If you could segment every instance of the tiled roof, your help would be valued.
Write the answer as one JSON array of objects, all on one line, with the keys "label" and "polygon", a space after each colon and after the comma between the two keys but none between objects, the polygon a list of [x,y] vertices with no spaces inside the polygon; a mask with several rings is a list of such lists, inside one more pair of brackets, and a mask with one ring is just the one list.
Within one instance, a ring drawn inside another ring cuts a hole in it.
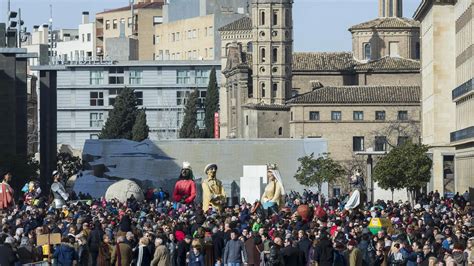
[{"label": "tiled roof", "polygon": [[415,60],[398,57],[393,57],[387,56],[376,60],[358,64],[353,68],[357,71],[378,70],[393,70],[397,71],[404,70],[408,70],[419,71],[421,67],[421,64],[419,60]]},{"label": "tiled roof", "polygon": [[258,110],[289,110],[290,108],[290,107],[286,105],[268,104],[260,103],[262,104],[247,104],[242,106],[245,108],[246,108]]},{"label": "tiled roof", "polygon": [[[163,4],[162,0],[161,2],[145,3],[139,3],[134,5],[134,9],[155,9],[162,8]],[[125,11],[130,10],[130,6],[127,6],[123,7],[114,9],[106,10],[96,14],[103,14],[115,12]]]},{"label": "tiled roof", "polygon": [[420,96],[421,90],[419,86],[341,86],[337,87],[324,87],[301,95],[291,99],[286,103],[291,104],[359,104],[370,103],[374,104],[381,103],[389,104],[394,103],[420,103]]},{"label": "tiled roof", "polygon": [[349,29],[350,31],[360,29],[370,29],[374,28],[378,29],[401,28],[408,28],[419,27],[420,23],[417,21],[410,19],[406,18],[394,17],[385,17],[383,18],[379,18],[366,22],[358,24],[353,26]]},{"label": "tiled roof", "polygon": [[252,21],[250,17],[245,16],[237,20],[219,28],[219,31],[227,31],[246,30],[252,30]]},{"label": "tiled roof", "polygon": [[349,52],[313,52],[309,53],[293,53],[293,71],[337,71],[352,70],[353,66],[357,63],[353,57],[353,54]]}]

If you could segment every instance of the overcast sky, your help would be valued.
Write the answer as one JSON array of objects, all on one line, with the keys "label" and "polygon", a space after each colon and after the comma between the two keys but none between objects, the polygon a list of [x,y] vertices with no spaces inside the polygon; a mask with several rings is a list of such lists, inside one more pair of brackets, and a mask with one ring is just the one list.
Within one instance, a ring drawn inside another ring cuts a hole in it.
[{"label": "overcast sky", "polygon": [[[347,29],[353,25],[376,18],[378,14],[378,0],[294,0],[294,31],[295,51],[351,51],[351,36]],[[22,8],[22,17],[30,31],[33,25],[47,23],[49,18],[49,4],[53,4],[53,20],[54,28],[76,28],[80,22],[82,11],[89,11],[93,17],[95,13],[108,9],[127,5],[128,0],[11,0],[12,9]],[[410,18],[422,0],[404,0],[404,16]],[[7,0],[0,0],[0,18],[4,22],[7,8]]]}]

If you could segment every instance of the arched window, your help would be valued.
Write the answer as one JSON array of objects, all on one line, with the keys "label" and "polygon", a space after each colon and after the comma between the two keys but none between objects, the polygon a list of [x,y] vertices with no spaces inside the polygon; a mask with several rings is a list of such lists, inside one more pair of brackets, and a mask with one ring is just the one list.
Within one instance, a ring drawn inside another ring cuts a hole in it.
[{"label": "arched window", "polygon": [[273,48],[272,53],[272,62],[274,63],[278,61],[277,59],[278,57],[278,48]]},{"label": "arched window", "polygon": [[262,11],[260,13],[260,25],[265,25],[265,13],[266,12]]},{"label": "arched window", "polygon": [[283,132],[282,127],[279,127],[278,131],[278,135],[282,136],[280,135],[282,135],[282,130]]},{"label": "arched window", "polygon": [[365,43],[364,46],[364,52],[363,50],[364,55],[364,59],[366,60],[370,60],[371,58],[371,44],[369,43]]},{"label": "arched window", "polygon": [[273,17],[272,21],[273,19],[273,23],[274,27],[276,25],[278,25],[278,12],[279,11],[275,10],[273,12]]},{"label": "arched window", "polygon": [[261,92],[263,98],[264,96],[265,98],[265,83],[261,83],[261,88],[262,94]]},{"label": "arched window", "polygon": [[265,48],[261,48],[261,55],[260,53],[261,58],[260,58],[262,63],[263,63],[265,62],[266,52]]}]

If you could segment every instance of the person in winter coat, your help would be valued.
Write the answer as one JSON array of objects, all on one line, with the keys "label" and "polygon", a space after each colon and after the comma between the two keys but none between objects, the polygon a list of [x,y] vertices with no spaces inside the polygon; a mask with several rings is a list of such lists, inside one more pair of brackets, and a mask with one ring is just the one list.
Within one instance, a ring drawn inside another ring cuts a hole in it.
[{"label": "person in winter coat", "polygon": [[270,248],[270,252],[268,257],[269,257],[268,261],[268,265],[273,266],[283,266],[284,264],[284,262],[283,257],[281,253],[282,244],[282,239],[279,237],[275,237],[274,241]]},{"label": "person in winter coat", "polygon": [[259,266],[260,264],[260,255],[264,250],[263,244],[261,239],[259,235],[258,237],[258,232],[252,232],[252,236],[247,240],[246,240],[244,245],[247,253],[248,259],[248,266]]},{"label": "person in winter coat", "polygon": [[4,242],[7,236],[8,235],[1,235],[0,238],[0,265],[5,265],[7,266],[14,265],[15,260],[16,262],[16,257],[14,252],[13,249],[10,244]]},{"label": "person in winter coat", "polygon": [[56,262],[58,266],[68,266],[73,265],[73,263],[77,262],[78,258],[77,252],[75,251],[74,246],[70,243],[68,238],[63,238],[60,245],[55,250],[53,254],[53,258],[56,259]]},{"label": "person in winter coat", "polygon": [[110,244],[110,240],[108,236],[104,234],[103,236],[103,240],[100,244],[99,246],[99,250],[97,258],[97,264],[95,265],[102,266],[110,266],[111,264],[111,258],[112,248]]},{"label": "person in winter coat", "polygon": [[21,240],[20,245],[17,251],[19,261],[22,265],[25,264],[29,264],[34,262],[40,260],[40,257],[38,253],[33,247],[28,237],[23,237]]},{"label": "person in winter coat", "polygon": [[184,239],[178,243],[177,254],[177,265],[180,266],[186,266],[187,253],[190,251],[191,245],[191,236],[187,235],[186,235]]},{"label": "person in winter coat", "polygon": [[298,232],[298,236],[299,240],[298,239],[297,245],[298,249],[304,253],[305,265],[307,265],[309,260],[309,252],[312,245],[311,241],[308,238],[306,234],[303,230],[299,230]]},{"label": "person in winter coat", "polygon": [[162,238],[156,238],[155,241],[155,250],[154,254],[153,259],[151,262],[151,266],[167,266],[171,265],[170,260],[170,253],[168,249],[164,244]]},{"label": "person in winter coat", "polygon": [[247,263],[247,253],[243,242],[238,239],[238,233],[235,229],[231,234],[231,240],[228,241],[224,250],[224,254],[223,259],[224,264],[228,264],[229,266],[236,265],[238,266],[244,263]]},{"label": "person in winter coat", "polygon": [[102,242],[104,234],[105,234],[99,221],[95,221],[94,228],[90,233],[87,240],[87,246],[88,246],[92,261],[92,265],[96,265],[97,263],[97,259],[99,252],[99,248]]},{"label": "person in winter coat", "polygon": [[126,243],[125,244],[125,239],[122,235],[117,238],[117,243],[111,255],[111,261],[112,265],[121,266],[128,266],[131,264],[132,256],[132,250],[130,246]]},{"label": "person in winter coat", "polygon": [[87,245],[87,241],[85,237],[81,237],[80,239],[79,237],[78,244],[79,244],[77,252],[78,254],[78,265],[81,266],[88,266],[89,264],[89,249]]},{"label": "person in winter coat", "polygon": [[139,241],[139,245],[134,251],[134,257],[136,257],[136,261],[137,261],[136,265],[139,266],[149,266],[151,262],[152,258],[152,255],[148,247],[149,243],[149,238],[147,237],[142,237]]},{"label": "person in winter coat", "polygon": [[198,245],[192,247],[192,251],[190,252],[188,266],[204,266],[205,264],[205,260],[204,256],[201,252],[201,247]]},{"label": "person in winter coat", "polygon": [[176,263],[177,247],[177,243],[175,237],[173,233],[170,233],[168,236],[168,241],[166,244],[167,249],[169,250],[170,262],[170,266],[176,266],[177,262]]},{"label": "person in winter coat", "polygon": [[304,253],[296,247],[296,243],[295,243],[290,239],[286,239],[284,243],[285,246],[281,251],[285,265],[286,266],[294,266],[305,265],[304,260]]},{"label": "person in winter coat", "polygon": [[384,243],[383,241],[379,241],[376,245],[376,256],[374,264],[374,266],[388,266],[388,257],[384,250]]},{"label": "person in winter coat", "polygon": [[320,241],[315,248],[314,253],[314,259],[318,264],[318,266],[332,266],[333,264],[333,247],[332,242],[328,237],[327,233],[322,233],[320,237]]}]

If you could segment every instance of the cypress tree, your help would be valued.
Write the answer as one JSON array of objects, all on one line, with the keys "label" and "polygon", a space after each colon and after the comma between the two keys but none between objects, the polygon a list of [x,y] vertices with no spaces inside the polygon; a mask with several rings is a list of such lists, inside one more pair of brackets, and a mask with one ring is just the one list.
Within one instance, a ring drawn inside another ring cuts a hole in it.
[{"label": "cypress tree", "polygon": [[139,110],[132,131],[132,140],[140,142],[148,138],[149,132],[149,128],[146,122],[146,113],[144,109],[140,109],[142,110]]},{"label": "cypress tree", "polygon": [[196,88],[190,95],[186,104],[185,108],[185,112],[182,125],[179,134],[179,138],[200,138],[200,131],[197,125],[197,109],[199,102],[199,97],[198,99],[199,92]]},{"label": "cypress tree", "polygon": [[137,114],[137,99],[134,93],[133,89],[125,87],[121,90],[120,94],[116,97],[114,107],[109,113],[109,116],[101,132],[100,137],[102,139],[125,139],[132,140],[132,130],[135,123],[136,118]]},{"label": "cypress tree", "polygon": [[210,138],[214,138],[214,118],[215,112],[218,112],[219,102],[219,94],[216,76],[216,71],[214,67],[213,67],[210,74],[210,78],[205,101],[205,137]]}]

